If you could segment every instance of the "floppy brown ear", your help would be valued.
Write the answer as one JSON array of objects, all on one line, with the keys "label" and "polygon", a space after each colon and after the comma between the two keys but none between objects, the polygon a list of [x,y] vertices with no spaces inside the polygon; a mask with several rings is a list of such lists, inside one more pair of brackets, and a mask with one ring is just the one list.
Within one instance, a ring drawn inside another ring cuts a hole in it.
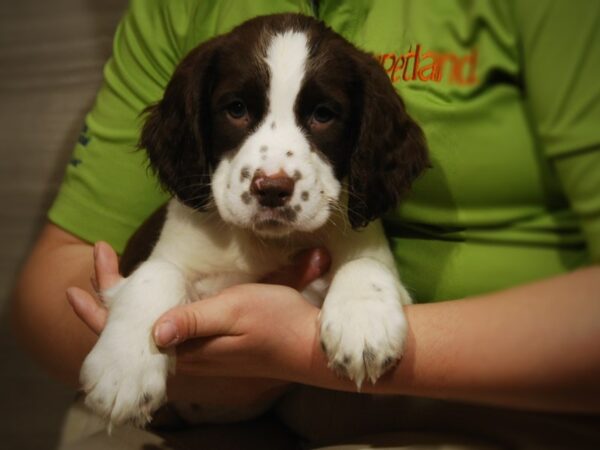
[{"label": "floppy brown ear", "polygon": [[211,197],[210,182],[211,169],[209,147],[210,113],[210,89],[213,77],[214,60],[217,56],[218,37],[198,47],[185,57],[176,69],[166,88],[162,100],[146,109],[146,118],[138,146],[146,150],[148,155],[150,164],[163,186],[187,205],[201,210],[206,207]]},{"label": "floppy brown ear", "polygon": [[362,106],[360,128],[355,149],[351,158],[348,179],[349,196],[348,205],[348,217],[353,228],[363,227],[395,206],[409,189],[412,183],[429,165],[428,153],[424,136],[420,128],[407,114],[403,103],[384,71],[372,56],[361,53],[359,62],[362,73]]}]

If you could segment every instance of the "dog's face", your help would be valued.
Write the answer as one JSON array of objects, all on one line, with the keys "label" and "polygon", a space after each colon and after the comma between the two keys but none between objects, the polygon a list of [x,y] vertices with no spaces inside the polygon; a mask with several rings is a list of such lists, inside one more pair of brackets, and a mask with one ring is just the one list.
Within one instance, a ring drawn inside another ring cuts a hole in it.
[{"label": "dog's face", "polygon": [[[160,103],[150,108],[139,146],[147,149],[150,162],[164,185],[185,204],[201,211],[216,207],[223,220],[266,236],[282,236],[294,231],[312,231],[325,224],[342,197],[348,199],[344,208],[353,227],[364,226],[394,205],[429,162],[421,130],[406,113],[403,104],[383,70],[371,56],[360,51],[318,21],[304,16],[286,14],[256,18],[241,25],[228,34],[213,39],[193,50],[178,66]],[[347,187],[347,196],[342,196],[342,186]]]}]

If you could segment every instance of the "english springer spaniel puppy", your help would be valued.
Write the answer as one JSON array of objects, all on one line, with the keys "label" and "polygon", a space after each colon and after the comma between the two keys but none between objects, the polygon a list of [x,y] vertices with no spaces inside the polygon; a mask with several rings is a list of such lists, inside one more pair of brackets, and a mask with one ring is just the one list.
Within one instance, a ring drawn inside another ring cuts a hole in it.
[{"label": "english springer spaniel puppy", "polygon": [[154,245],[143,262],[118,285],[101,294],[109,309],[108,323],[82,367],[81,380],[88,406],[114,424],[133,422],[142,426],[165,400],[165,387],[171,356],[158,351],[151,336],[153,324],[166,310],[189,301],[209,296],[231,285],[256,281],[284,265],[301,249],[324,245],[331,254],[332,266],[326,278],[308,288],[305,295],[320,305],[320,339],[331,368],[355,381],[358,389],[366,378],[373,383],[401,357],[407,326],[402,306],[412,300],[400,281],[378,217],[396,205],[416,177],[429,165],[423,132],[407,114],[402,100],[373,56],[359,50],[317,20],[300,15],[286,14],[255,18],[191,51],[176,69],[160,102],[149,108],[140,143],[162,184],[174,195],[167,206],[158,239],[141,239]]}]

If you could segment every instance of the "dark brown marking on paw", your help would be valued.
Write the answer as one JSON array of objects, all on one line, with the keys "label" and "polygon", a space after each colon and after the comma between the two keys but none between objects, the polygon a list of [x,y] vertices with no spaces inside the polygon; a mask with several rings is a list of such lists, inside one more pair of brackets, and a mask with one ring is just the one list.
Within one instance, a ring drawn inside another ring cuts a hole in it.
[{"label": "dark brown marking on paw", "polygon": [[296,170],[295,172],[294,170],[293,179],[296,181],[302,179],[302,173],[300,171]]},{"label": "dark brown marking on paw", "polygon": [[339,375],[347,377],[348,376],[348,372],[346,366],[342,363],[338,361],[334,361],[332,364],[332,369]]},{"label": "dark brown marking on paw", "polygon": [[262,145],[260,148],[260,152],[263,153],[267,152],[268,148],[266,145]]},{"label": "dark brown marking on paw", "polygon": [[320,344],[321,348],[326,355],[328,351],[327,348],[327,347],[324,341],[322,340],[320,340]]},{"label": "dark brown marking on paw", "polygon": [[247,191],[246,191],[241,194],[241,200],[242,200],[244,204],[250,204],[252,198],[250,193]]},{"label": "dark brown marking on paw", "polygon": [[304,201],[308,201],[309,199],[309,192],[307,191],[303,191],[301,194],[301,199]]},{"label": "dark brown marking on paw", "polygon": [[365,364],[369,365],[373,363],[376,359],[376,353],[373,348],[369,346],[365,346],[364,350],[363,351],[363,360]]},{"label": "dark brown marking on paw", "polygon": [[301,205],[298,204],[294,206],[294,210],[297,212],[301,212],[302,208]]},{"label": "dark brown marking on paw", "polygon": [[385,371],[394,365],[397,361],[398,360],[394,357],[389,356],[383,361],[381,367],[382,371]]},{"label": "dark brown marking on paw", "polygon": [[286,156],[288,157],[292,157],[294,155],[293,151],[289,150],[286,152]]}]

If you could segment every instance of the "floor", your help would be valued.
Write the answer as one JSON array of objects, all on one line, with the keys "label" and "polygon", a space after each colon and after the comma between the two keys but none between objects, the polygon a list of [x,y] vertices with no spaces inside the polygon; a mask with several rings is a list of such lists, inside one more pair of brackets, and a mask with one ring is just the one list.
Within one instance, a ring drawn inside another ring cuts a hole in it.
[{"label": "floor", "polygon": [[74,395],[73,391],[50,379],[18,346],[10,331],[7,318],[11,289],[14,279],[40,228],[60,182],[63,170],[79,131],[84,115],[91,105],[102,78],[102,66],[110,54],[113,33],[127,0],[19,0],[0,2],[0,203],[4,205],[0,212],[0,352],[0,447],[4,450],[52,449],[57,441],[63,416]]}]

